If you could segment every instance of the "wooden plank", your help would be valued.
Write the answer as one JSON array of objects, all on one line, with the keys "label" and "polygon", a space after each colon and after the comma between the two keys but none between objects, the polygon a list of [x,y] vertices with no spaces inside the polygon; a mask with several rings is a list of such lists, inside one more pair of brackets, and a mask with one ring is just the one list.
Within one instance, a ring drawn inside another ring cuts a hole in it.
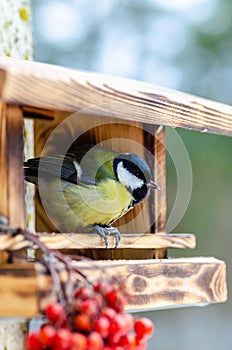
[{"label": "wooden plank", "polygon": [[2,96],[4,86],[5,82],[6,73],[5,69],[0,69],[0,96]]},{"label": "wooden plank", "polygon": [[[155,128],[154,136],[155,138],[154,151],[154,155],[156,162],[154,168],[154,177],[157,182],[161,184],[161,190],[153,192],[154,199],[155,221],[155,228],[156,232],[166,232],[166,213],[167,209],[166,186],[166,155],[165,130],[163,126],[159,126]],[[167,249],[160,249],[155,251],[154,257],[160,259],[167,257]]]},{"label": "wooden plank", "polygon": [[25,223],[24,212],[24,196],[23,173],[23,123],[23,116],[19,106],[2,104],[1,110],[0,129],[1,142],[0,159],[0,194],[1,198],[0,205],[0,213],[8,217],[10,225],[24,228]]},{"label": "wooden plank", "polygon": [[0,57],[0,69],[6,72],[6,78],[4,88],[1,97],[4,101],[47,109],[54,109],[70,111],[77,111],[86,108],[93,115],[104,115],[108,117],[116,117],[122,119],[159,125],[165,125],[175,127],[179,127],[213,133],[228,135],[232,135],[232,107],[195,96],[159,87],[146,83],[125,79],[69,69],[36,62],[21,61],[10,58]]},{"label": "wooden plank", "polygon": [[[191,234],[165,234],[161,235],[147,234],[122,234],[120,243],[118,249],[146,249],[177,248],[188,249],[186,248],[194,249],[196,246],[196,237]],[[104,248],[104,243],[101,238],[97,235],[91,234],[57,234],[53,236],[49,235],[45,236],[47,237],[40,236],[40,240],[47,244],[49,248],[54,249],[84,249],[89,248],[91,249]],[[109,248],[115,248],[115,241],[114,237],[109,237]]]},{"label": "wooden plank", "polygon": [[13,226],[18,227],[25,228],[25,217],[24,194],[24,184],[23,161],[23,116],[22,111],[20,107],[15,105],[7,105],[6,108],[7,132],[7,153],[6,157],[7,161],[8,183],[7,187],[8,193],[8,212],[9,224]]},{"label": "wooden plank", "polygon": [[28,106],[23,106],[22,109],[24,118],[42,119],[49,120],[53,120],[54,118],[54,114],[55,114],[54,110],[50,110],[39,108],[32,107]]},{"label": "wooden plank", "polygon": [[[5,103],[0,103],[0,199],[1,197],[0,204],[0,214],[5,215],[3,216],[8,216],[7,192],[7,183],[8,185],[7,176],[6,155],[6,142],[7,138],[6,131],[6,107]],[[0,254],[0,263],[7,262],[8,258],[8,254],[5,252],[1,251]]]},{"label": "wooden plank", "polygon": [[7,187],[8,183],[7,176],[7,163],[6,150],[7,144],[6,113],[6,105],[3,103],[1,103],[0,106],[0,147],[0,198],[1,196],[0,205],[0,214],[5,215],[3,216],[8,216],[7,191]]},{"label": "wooden plank", "polygon": [[166,232],[166,212],[167,208],[166,197],[166,152],[165,133],[165,129],[161,126],[156,126],[154,132],[154,138],[155,142],[154,147],[154,156],[155,160],[154,173],[154,177],[156,181],[161,187],[161,191],[154,191],[154,200],[155,222],[155,232]]},{"label": "wooden plank", "polygon": [[[150,232],[159,233],[166,233],[166,210],[167,206],[166,199],[166,159],[165,136],[165,131],[163,126],[157,126],[144,124],[144,144],[149,151],[150,151],[150,155],[145,152],[145,158],[154,176],[156,183],[158,183],[161,189],[160,191],[151,191],[149,196],[148,203],[149,208],[150,212],[150,222],[151,228]],[[154,257],[160,259],[167,257],[167,249],[156,249],[154,252]]]},{"label": "wooden plank", "polygon": [[[196,247],[196,237],[192,234],[122,234],[120,243],[118,249],[159,249],[166,248],[164,249],[173,248],[192,249]],[[97,234],[66,233],[58,234],[60,233],[52,234],[37,234],[40,240],[40,241],[47,245],[48,248],[53,249],[99,249],[106,248],[103,239]],[[13,236],[4,234],[5,235],[0,235],[0,250],[15,250],[24,249],[29,245],[22,235]],[[111,236],[109,238],[109,249],[115,248],[115,238]]]},{"label": "wooden plank", "polygon": [[160,191],[151,191],[149,197],[150,222],[151,226],[151,232],[161,233],[165,233],[166,229],[166,160],[165,137],[165,129],[161,126],[157,126],[144,124],[144,145],[146,145],[146,149],[151,153],[149,155],[146,151],[144,157],[154,175],[154,179],[160,187]]},{"label": "wooden plank", "polygon": [[[88,277],[92,281],[96,280],[103,274],[102,269],[97,270],[97,267],[104,267],[106,275],[110,277],[116,276],[122,278],[124,282],[127,301],[126,310],[143,310],[163,308],[204,305],[210,303],[217,303],[226,301],[227,297],[226,274],[226,267],[224,262],[213,258],[183,258],[181,259],[147,260],[121,261],[113,261],[77,262],[78,266]],[[38,298],[38,291],[40,295],[40,305],[43,309],[55,295],[51,296],[51,280],[49,276],[42,273],[35,279],[33,265],[11,265],[0,266],[0,317],[12,315],[16,316],[16,309],[18,316],[24,316],[31,317],[35,315],[35,308]],[[37,263],[37,271],[43,271],[43,267]],[[35,284],[36,279],[38,284],[38,290],[36,289]],[[15,282],[20,280],[20,284]],[[16,306],[14,301],[18,301]]]},{"label": "wooden plank", "polygon": [[21,265],[11,264],[6,265],[0,265],[0,317],[31,317],[35,316],[38,312],[38,297],[37,284],[36,273],[32,264],[25,265]]},{"label": "wooden plank", "polygon": [[[16,227],[25,228],[24,195],[23,166],[22,168],[23,160],[23,117],[22,112],[19,106],[1,103],[0,122],[0,199],[0,213],[9,219],[9,224]],[[7,256],[3,253],[0,257],[0,262],[6,262]]]},{"label": "wooden plank", "polygon": [[[183,258],[181,259],[146,260],[124,261],[115,261],[109,262],[99,261],[97,265],[105,268],[106,275],[115,276],[122,278],[125,284],[128,310],[135,310],[159,308],[167,308],[188,305],[221,302],[226,301],[227,297],[226,276],[226,266],[224,262],[213,258]],[[80,266],[83,264],[83,270],[88,276],[90,280],[95,280],[100,276],[102,272],[93,271],[88,263],[81,263]]]}]

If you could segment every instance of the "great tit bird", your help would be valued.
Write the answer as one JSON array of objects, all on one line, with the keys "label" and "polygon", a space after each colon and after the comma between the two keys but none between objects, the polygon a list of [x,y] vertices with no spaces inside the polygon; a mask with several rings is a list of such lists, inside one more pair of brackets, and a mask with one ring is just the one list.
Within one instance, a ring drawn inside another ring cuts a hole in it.
[{"label": "great tit bird", "polygon": [[[24,163],[24,168],[25,180],[33,183],[39,186],[42,202],[46,204],[46,208],[60,232],[89,232],[94,231],[104,238],[106,247],[108,243],[107,235],[114,234],[117,248],[120,240],[120,234],[118,230],[110,225],[131,209],[137,204],[146,198],[150,188],[159,189],[159,187],[152,179],[151,171],[145,160],[132,153],[119,153],[111,149],[99,146],[88,145],[82,146],[75,150],[75,154],[57,155],[53,155],[30,159]],[[40,185],[44,189],[41,191]]]}]

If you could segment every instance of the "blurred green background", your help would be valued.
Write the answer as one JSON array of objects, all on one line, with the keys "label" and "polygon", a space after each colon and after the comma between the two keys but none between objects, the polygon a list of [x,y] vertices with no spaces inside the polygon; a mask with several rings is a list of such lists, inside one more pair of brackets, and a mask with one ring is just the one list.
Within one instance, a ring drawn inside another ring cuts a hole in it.
[{"label": "blurred green background", "polygon": [[[232,84],[232,0],[127,0],[100,0],[96,2],[88,0],[32,0],[35,44],[35,60],[53,63],[74,68],[112,74],[145,81],[197,95],[229,104],[232,102],[231,90]],[[170,256],[214,256],[227,262],[229,297],[228,303],[213,305],[202,308],[191,308],[155,311],[145,314],[155,321],[156,330],[149,344],[148,350],[193,350],[197,349],[212,350],[232,350],[232,306],[230,296],[231,285],[232,247],[231,229],[232,225],[232,167],[231,154],[232,138],[182,130],[178,130],[190,156],[193,172],[193,188],[190,203],[184,216],[174,232],[192,232],[197,234],[197,249],[184,251],[172,250]],[[176,195],[176,174],[172,161],[168,155],[167,164],[168,206],[170,212]],[[171,137],[167,129],[167,137]]]}]

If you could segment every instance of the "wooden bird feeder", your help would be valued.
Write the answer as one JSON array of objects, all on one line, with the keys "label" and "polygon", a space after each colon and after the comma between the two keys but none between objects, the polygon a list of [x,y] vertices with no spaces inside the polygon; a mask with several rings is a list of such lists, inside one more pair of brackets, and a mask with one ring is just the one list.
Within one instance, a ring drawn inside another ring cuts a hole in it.
[{"label": "wooden bird feeder", "polygon": [[[165,132],[164,126],[177,127],[226,135],[232,135],[232,107],[182,93],[156,87],[150,84],[97,74],[77,71],[41,63],[20,61],[1,57],[0,62],[0,206],[0,214],[7,217],[11,226],[25,228],[25,212],[23,166],[23,118],[34,118],[35,142],[35,155],[39,157],[45,144],[48,150],[58,153],[62,140],[68,140],[78,136],[77,143],[102,143],[117,150],[137,153],[146,159],[154,174],[155,181],[163,188],[149,197],[148,201],[135,208],[119,220],[122,237],[118,250],[104,249],[104,243],[99,236],[91,234],[65,233],[50,234],[55,229],[47,217],[41,204],[36,197],[36,232],[45,232],[39,236],[50,248],[83,253],[96,259],[96,265],[104,266],[109,275],[120,276],[125,280],[128,297],[127,310],[141,310],[223,302],[227,300],[226,267],[224,262],[211,257],[201,257],[175,259],[167,258],[167,248],[195,248],[195,236],[190,234],[166,234]],[[40,266],[31,262],[0,264],[0,316],[17,316],[32,317],[38,314],[42,297],[50,288],[49,277],[36,272]],[[0,250],[17,251],[26,247],[20,236],[14,237],[10,235],[0,235]],[[91,271],[87,261],[78,263],[91,280],[98,278],[97,274]],[[109,240],[110,248],[114,247],[114,238]],[[148,156],[144,149],[148,150]]]}]

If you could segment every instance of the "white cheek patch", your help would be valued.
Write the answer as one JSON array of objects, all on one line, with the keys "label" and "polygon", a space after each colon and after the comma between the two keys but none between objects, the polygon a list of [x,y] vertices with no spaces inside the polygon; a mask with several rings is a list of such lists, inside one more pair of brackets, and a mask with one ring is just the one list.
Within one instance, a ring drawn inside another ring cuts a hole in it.
[{"label": "white cheek patch", "polygon": [[123,167],[123,162],[120,162],[117,167],[117,173],[118,179],[120,182],[121,183],[128,188],[130,188],[132,191],[138,188],[140,188],[144,185],[144,181],[140,179],[134,175],[130,173],[127,169]]},{"label": "white cheek patch", "polygon": [[74,159],[73,164],[76,170],[77,174],[77,179],[80,179],[82,174],[82,170],[80,165],[79,165]]}]

